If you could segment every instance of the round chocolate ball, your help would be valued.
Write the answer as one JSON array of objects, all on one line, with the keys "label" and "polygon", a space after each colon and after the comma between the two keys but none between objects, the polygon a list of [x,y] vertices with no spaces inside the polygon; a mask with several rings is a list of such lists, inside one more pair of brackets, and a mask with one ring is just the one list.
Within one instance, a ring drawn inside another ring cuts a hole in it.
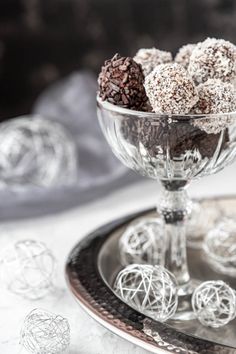
[{"label": "round chocolate ball", "polygon": [[234,118],[229,113],[236,111],[236,92],[234,87],[232,83],[223,82],[218,79],[211,79],[206,82],[201,84],[197,87],[199,99],[192,111],[195,114],[201,114],[206,115],[199,119],[195,119],[192,124],[208,133],[212,133],[216,134],[229,127],[233,122]]},{"label": "round chocolate ball", "polygon": [[182,46],[179,50],[175,57],[175,62],[181,65],[186,69],[187,69],[189,65],[190,57],[192,54],[193,50],[196,46],[196,44],[189,44]]},{"label": "round chocolate ball", "polygon": [[136,54],[134,58],[134,60],[142,66],[143,72],[146,77],[157,65],[173,62],[172,61],[172,55],[170,52],[159,50],[155,48],[146,49],[142,48]]},{"label": "round chocolate ball", "polygon": [[156,67],[145,79],[145,84],[146,92],[154,111],[157,113],[176,114],[187,114],[196,103],[198,100],[197,90],[193,81],[184,68],[180,65],[176,63],[172,64],[162,64]]},{"label": "round chocolate ball", "polygon": [[[167,153],[167,149],[169,149],[169,153],[171,158],[177,158],[183,155],[187,155],[187,152],[193,153],[198,151],[202,158],[211,158],[214,154],[219,143],[220,137],[221,137],[220,133],[216,134],[212,133],[208,133],[200,129],[196,126],[194,126],[189,122],[184,122],[182,123],[178,122],[162,127],[160,127],[161,131],[159,137],[159,142],[163,149],[164,153]],[[227,130],[222,138],[221,151],[225,146],[229,139]]]},{"label": "round chocolate ball", "polygon": [[222,39],[208,38],[205,41],[198,43],[194,49],[190,58],[188,70],[190,74],[193,78],[196,83],[199,84],[204,82],[211,78],[218,79],[225,81],[231,82],[235,79],[236,75],[236,49],[235,45],[229,42]]},{"label": "round chocolate ball", "polygon": [[210,114],[227,113],[232,112],[236,110],[236,92],[233,84],[229,83],[225,83],[218,79],[210,79],[204,83],[200,84],[197,88],[199,99],[195,106],[193,108],[193,112],[196,114]]},{"label": "round chocolate ball", "polygon": [[142,70],[141,65],[137,63],[130,57],[122,57],[117,53],[112,59],[105,61],[104,65],[98,78],[99,90],[99,94],[101,99],[122,107],[131,109],[136,110],[146,110],[147,104],[148,99],[145,92],[144,84],[144,76]]}]

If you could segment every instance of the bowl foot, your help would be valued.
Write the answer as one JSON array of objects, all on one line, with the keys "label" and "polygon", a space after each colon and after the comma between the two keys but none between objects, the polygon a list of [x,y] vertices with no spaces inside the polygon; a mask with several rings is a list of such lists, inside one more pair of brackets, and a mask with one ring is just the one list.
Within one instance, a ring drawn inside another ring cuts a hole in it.
[{"label": "bowl foot", "polygon": [[195,315],[192,308],[191,302],[192,294],[194,290],[200,283],[200,282],[194,279],[191,279],[186,285],[179,287],[178,292],[178,297],[179,295],[178,302],[178,307],[176,312],[174,316],[173,317],[174,320],[185,320],[185,321],[194,319]]}]

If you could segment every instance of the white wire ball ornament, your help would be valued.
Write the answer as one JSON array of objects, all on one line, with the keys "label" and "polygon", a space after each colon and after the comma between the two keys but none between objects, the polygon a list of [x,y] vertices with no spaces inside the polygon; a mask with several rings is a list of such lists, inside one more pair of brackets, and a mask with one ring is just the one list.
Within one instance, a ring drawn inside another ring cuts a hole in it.
[{"label": "white wire ball ornament", "polygon": [[206,203],[200,203],[196,201],[192,203],[192,210],[187,222],[186,233],[187,231],[187,241],[189,247],[201,249],[203,241],[205,236],[209,230],[213,228],[216,222],[222,214],[220,207],[214,204],[214,208]]},{"label": "white wire ball ornament", "polygon": [[71,138],[66,131],[60,124],[44,119],[39,116],[23,116],[1,124],[0,135],[0,180],[2,186],[9,185],[22,187],[26,185],[49,186],[68,184],[72,183],[76,180],[77,168],[77,161],[75,145]]},{"label": "white wire ball ornament", "polygon": [[25,319],[23,327],[21,331],[21,338],[20,342],[23,347],[30,352],[36,354],[57,354],[62,353],[69,347],[70,341],[70,327],[68,321],[64,317],[49,312],[41,309],[36,309],[29,313],[29,315]]},{"label": "white wire ball ornament", "polygon": [[192,298],[192,306],[195,314],[198,319],[203,325],[208,327],[217,328],[221,327],[225,325],[235,318],[236,312],[236,297],[235,292],[232,288],[222,281],[208,281],[203,283],[195,289]]},{"label": "white wire ball ornament", "polygon": [[124,266],[135,263],[138,264],[164,265],[165,257],[165,250],[164,229],[163,220],[156,218],[147,218],[142,220],[131,223],[127,228],[121,237],[119,241],[120,257],[121,262]]},{"label": "white wire ball ornament", "polygon": [[212,268],[221,273],[232,276],[236,276],[236,221],[230,218],[226,218],[221,222],[207,234],[204,241],[203,246],[204,251],[207,256],[208,261]]},{"label": "white wire ball ornament", "polygon": [[10,292],[32,300],[35,300],[43,297],[51,291],[52,291],[54,287],[52,282],[52,278],[55,270],[56,261],[50,250],[44,245],[44,243],[32,240],[25,240],[23,241],[19,241],[5,249],[0,256],[0,273],[2,282]]},{"label": "white wire ball ornament", "polygon": [[177,283],[173,275],[161,266],[143,265],[134,264],[128,266],[119,272],[114,285],[114,289],[116,293],[122,300],[135,309],[144,314],[158,321],[163,322],[170,318],[175,314],[178,304],[177,287]]}]

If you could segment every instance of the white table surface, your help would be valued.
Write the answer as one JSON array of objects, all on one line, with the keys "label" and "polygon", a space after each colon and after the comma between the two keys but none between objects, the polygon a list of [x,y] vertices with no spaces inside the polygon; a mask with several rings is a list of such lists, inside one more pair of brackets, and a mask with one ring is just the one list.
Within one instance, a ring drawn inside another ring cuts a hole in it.
[{"label": "white table surface", "polygon": [[[21,221],[4,223],[0,229],[0,249],[13,241],[24,239],[34,239],[44,241],[53,252],[58,262],[58,269],[56,282],[58,289],[54,294],[50,295],[39,301],[28,301],[8,293],[1,289],[0,294],[0,354],[15,354],[24,352],[18,344],[20,328],[25,317],[32,309],[39,307],[62,315],[69,319],[71,330],[71,345],[69,350],[70,354],[143,354],[147,352],[114,335],[90,318],[76,303],[66,286],[64,278],[64,267],[67,256],[74,244],[88,232],[103,224],[121,216],[147,207],[155,205],[159,190],[159,187],[154,181],[144,181],[115,192],[100,200],[82,207],[53,216]],[[218,174],[193,183],[190,188],[190,196],[208,196],[213,195],[236,194],[236,164]]]}]

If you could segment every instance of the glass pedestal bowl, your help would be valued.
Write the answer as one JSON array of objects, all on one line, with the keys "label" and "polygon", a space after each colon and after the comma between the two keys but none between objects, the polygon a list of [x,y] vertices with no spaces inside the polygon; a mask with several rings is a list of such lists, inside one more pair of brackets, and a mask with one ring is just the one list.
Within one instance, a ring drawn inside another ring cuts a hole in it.
[{"label": "glass pedestal bowl", "polygon": [[165,267],[175,275],[178,283],[178,292],[180,299],[179,312],[186,312],[190,302],[185,300],[190,296],[194,288],[194,283],[189,276],[186,248],[186,223],[192,208],[192,203],[187,194],[187,188],[191,180],[215,173],[232,163],[236,155],[236,112],[215,115],[167,115],[135,111],[119,107],[101,100],[97,97],[98,117],[102,130],[114,154],[128,167],[143,175],[160,181],[163,187],[162,194],[157,204],[157,209],[165,221],[165,263]]}]

